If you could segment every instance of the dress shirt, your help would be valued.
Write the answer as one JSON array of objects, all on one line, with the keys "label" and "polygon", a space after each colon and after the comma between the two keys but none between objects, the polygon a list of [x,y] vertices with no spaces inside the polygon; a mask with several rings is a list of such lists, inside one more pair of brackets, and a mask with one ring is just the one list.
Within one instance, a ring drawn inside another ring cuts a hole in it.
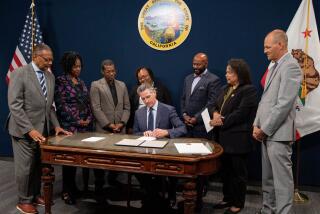
[{"label": "dress shirt", "polygon": [[204,72],[199,75],[194,74],[194,79],[192,83],[191,91],[191,95],[195,87],[201,79],[201,77],[207,72],[207,68]]},{"label": "dress shirt", "polygon": [[117,106],[118,102],[117,93],[114,81],[110,81],[112,82],[107,82],[108,85],[111,93],[112,95],[113,101],[115,106]]},{"label": "dress shirt", "polygon": [[[44,73],[44,71],[40,70],[36,64],[32,61],[32,63],[31,64],[34,70],[40,85],[41,85],[40,79],[41,81],[41,75],[42,77],[41,73],[37,72],[40,71]],[[44,78],[46,87],[47,89],[47,84],[46,79],[44,74]]]}]

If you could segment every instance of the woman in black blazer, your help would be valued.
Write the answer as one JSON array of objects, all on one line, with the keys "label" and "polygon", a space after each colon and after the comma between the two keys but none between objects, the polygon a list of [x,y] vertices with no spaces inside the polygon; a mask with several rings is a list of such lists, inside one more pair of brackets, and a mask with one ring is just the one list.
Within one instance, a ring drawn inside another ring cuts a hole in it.
[{"label": "woman in black blazer", "polygon": [[210,126],[214,126],[214,139],[224,148],[224,153],[221,158],[222,170],[223,193],[224,199],[213,207],[217,209],[230,207],[224,212],[228,214],[240,212],[244,206],[247,181],[248,174],[247,169],[247,158],[249,153],[252,149],[251,137],[253,120],[254,120],[257,107],[257,89],[252,85],[250,77],[250,69],[246,62],[242,59],[229,59],[226,70],[226,79],[228,84],[225,86],[223,91],[218,98],[215,106],[213,110],[213,118],[210,122]]}]

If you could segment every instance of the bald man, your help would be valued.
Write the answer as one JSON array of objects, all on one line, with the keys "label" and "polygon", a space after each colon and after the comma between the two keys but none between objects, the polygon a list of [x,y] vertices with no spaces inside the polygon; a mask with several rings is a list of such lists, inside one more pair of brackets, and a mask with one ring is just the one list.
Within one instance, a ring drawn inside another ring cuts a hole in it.
[{"label": "bald man", "polygon": [[193,64],[193,73],[187,76],[184,81],[184,85],[183,92],[181,100],[181,112],[183,116],[184,123],[186,124],[188,131],[187,137],[193,137],[210,138],[206,131],[203,121],[201,117],[201,113],[205,108],[212,109],[216,101],[217,97],[221,91],[221,83],[219,77],[212,73],[207,69],[208,65],[208,56],[204,53],[199,53],[194,56],[192,66]]},{"label": "bald man", "polygon": [[261,142],[262,154],[262,179],[263,201],[263,207],[259,213],[270,214],[285,214],[289,213],[293,203],[294,185],[292,171],[292,164],[291,159],[292,149],[291,145],[295,140],[295,134],[296,130],[294,121],[296,116],[296,102],[302,78],[302,71],[297,62],[288,51],[288,39],[285,32],[277,29],[269,33],[264,40],[264,52],[267,56],[274,64],[270,69],[267,75],[265,88],[260,101],[254,123],[253,136],[257,141]]}]

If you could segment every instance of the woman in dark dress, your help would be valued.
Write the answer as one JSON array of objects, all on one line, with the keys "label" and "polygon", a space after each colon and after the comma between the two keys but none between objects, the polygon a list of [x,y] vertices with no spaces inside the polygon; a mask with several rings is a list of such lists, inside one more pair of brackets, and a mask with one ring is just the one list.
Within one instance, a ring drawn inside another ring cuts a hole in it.
[{"label": "woman in dark dress", "polygon": [[247,169],[247,161],[248,155],[252,149],[251,137],[253,120],[254,120],[257,107],[257,93],[256,89],[251,83],[249,67],[243,59],[229,59],[226,70],[226,79],[228,84],[225,86],[223,91],[218,98],[215,106],[213,110],[213,118],[210,122],[210,126],[214,126],[214,137],[217,142],[221,144],[224,150],[224,153],[221,158],[222,170],[223,193],[224,197],[223,200],[214,206],[215,209],[224,208],[229,208],[224,212],[228,214],[240,212],[244,206],[247,181],[248,174]]},{"label": "woman in dark dress", "polygon": [[[58,119],[61,125],[64,129],[74,133],[79,132],[92,131],[92,123],[93,117],[91,109],[88,90],[84,82],[79,77],[82,66],[82,58],[78,53],[71,51],[69,52],[65,52],[62,58],[61,63],[64,73],[65,74],[56,78],[55,93],[55,104],[56,106]],[[67,166],[63,166],[62,171],[63,181],[62,198],[66,204],[75,204],[75,196],[79,191],[75,184],[76,167]],[[88,175],[88,170],[84,169],[83,175]]]}]

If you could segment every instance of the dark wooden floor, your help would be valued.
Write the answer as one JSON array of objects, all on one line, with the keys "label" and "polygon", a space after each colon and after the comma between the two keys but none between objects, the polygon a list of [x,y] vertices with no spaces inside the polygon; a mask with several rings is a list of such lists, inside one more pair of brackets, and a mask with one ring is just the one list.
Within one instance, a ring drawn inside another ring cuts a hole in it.
[{"label": "dark wooden floor", "polygon": [[[141,204],[139,198],[139,193],[133,192],[132,196],[133,198],[130,209],[126,207],[126,199],[127,195],[125,190],[117,189],[107,188],[108,198],[108,205],[98,205],[93,198],[93,193],[88,193],[78,200],[76,205],[73,206],[67,205],[60,199],[61,185],[61,167],[55,167],[56,180],[54,184],[54,201],[55,205],[52,208],[52,213],[57,214],[98,214],[102,213],[115,214],[142,214]],[[16,187],[14,179],[14,170],[12,158],[0,158],[0,214],[16,214],[20,213],[15,208],[17,201]],[[297,214],[320,214],[320,196],[319,189],[312,188],[311,191],[302,191],[311,199],[305,204],[295,204],[292,213]],[[218,182],[210,182],[210,186],[208,194],[204,199],[204,206],[201,212],[203,214],[207,214],[211,213],[220,214],[224,212],[223,210],[214,210],[212,207],[213,203],[222,199],[221,186]],[[262,200],[260,187],[254,186],[249,186],[247,196],[245,207],[241,213],[253,214],[260,208]],[[82,183],[81,173],[77,178],[77,185],[81,188]],[[93,189],[92,175],[91,174],[89,189]],[[126,181],[126,175],[120,175],[120,180]],[[38,208],[40,213],[44,213],[44,209],[42,207]],[[182,199],[181,192],[178,196],[178,201]],[[173,210],[169,213],[179,213],[179,211]]]}]

